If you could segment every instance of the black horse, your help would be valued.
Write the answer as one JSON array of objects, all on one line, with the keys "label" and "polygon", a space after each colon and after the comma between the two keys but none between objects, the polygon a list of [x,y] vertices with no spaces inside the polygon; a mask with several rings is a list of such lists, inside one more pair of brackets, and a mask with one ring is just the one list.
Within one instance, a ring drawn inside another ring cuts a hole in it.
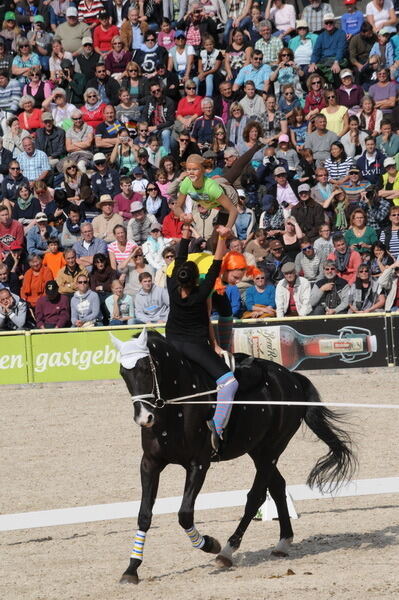
[{"label": "black horse", "polygon": [[[216,384],[202,369],[181,357],[159,333],[149,332],[147,345],[147,333],[144,329],[139,337],[125,343],[113,338],[121,356],[121,374],[134,401],[134,419],[142,428],[142,443],[143,453],[141,464],[142,497],[138,520],[138,528],[129,565],[120,582],[138,583],[137,570],[142,561],[145,536],[151,524],[153,507],[157,494],[160,474],[168,463],[181,464],[187,470],[183,497],[178,516],[179,522],[189,536],[193,546],[209,553],[218,554],[216,561],[219,566],[232,566],[232,553],[238,549],[245,531],[265,499],[267,489],[276,504],[280,525],[280,539],[275,549],[277,555],[286,555],[293,536],[286,499],[285,481],[277,468],[278,459],[303,421],[329,448],[328,453],[316,462],[306,483],[323,488],[333,489],[352,476],[356,464],[349,435],[337,426],[338,416],[324,406],[286,406],[269,404],[257,405],[236,404],[232,411],[224,443],[221,460],[230,460],[247,453],[253,460],[256,471],[254,482],[248,494],[244,514],[237,528],[223,549],[215,538],[198,533],[194,523],[194,506],[210,465],[212,451],[209,430],[205,423],[213,414],[214,404],[179,404],[168,402],[176,398],[214,389]],[[276,363],[236,353],[236,376],[240,384],[236,397],[237,401],[257,401],[261,402],[288,401],[321,402],[317,390],[305,376],[289,371]],[[211,394],[195,399],[214,401],[215,395]]]}]

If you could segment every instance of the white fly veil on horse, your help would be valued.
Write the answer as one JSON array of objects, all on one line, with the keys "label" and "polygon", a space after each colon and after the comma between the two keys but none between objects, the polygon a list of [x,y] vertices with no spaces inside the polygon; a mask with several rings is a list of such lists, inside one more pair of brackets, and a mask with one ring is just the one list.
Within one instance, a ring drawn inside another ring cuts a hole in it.
[{"label": "white fly veil on horse", "polygon": [[120,362],[123,367],[129,369],[133,369],[139,359],[149,356],[150,353],[147,344],[147,331],[144,327],[139,337],[130,340],[126,342],[120,340],[110,333],[111,340],[115,347],[120,353]]}]

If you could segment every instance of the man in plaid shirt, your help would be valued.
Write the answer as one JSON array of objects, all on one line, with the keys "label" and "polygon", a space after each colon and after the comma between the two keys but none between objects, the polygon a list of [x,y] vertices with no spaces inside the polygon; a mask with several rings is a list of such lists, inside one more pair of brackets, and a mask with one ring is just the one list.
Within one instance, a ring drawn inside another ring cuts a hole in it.
[{"label": "man in plaid shirt", "polygon": [[33,139],[29,136],[28,136],[23,139],[22,144],[24,151],[19,154],[18,159],[23,175],[29,180],[30,184],[37,180],[45,180],[48,176],[51,170],[47,155],[43,151],[36,149]]},{"label": "man in plaid shirt", "polygon": [[310,32],[315,33],[320,33],[324,28],[324,16],[329,13],[333,13],[332,8],[329,3],[323,2],[320,0],[313,0],[310,4],[304,8],[303,13],[301,18],[307,22]]},{"label": "man in plaid shirt", "polygon": [[278,37],[272,37],[272,27],[270,21],[264,20],[259,23],[258,30],[259,34],[263,37],[256,42],[255,47],[256,50],[260,50],[263,54],[263,64],[277,65],[278,52],[282,49],[283,45],[282,40]]}]

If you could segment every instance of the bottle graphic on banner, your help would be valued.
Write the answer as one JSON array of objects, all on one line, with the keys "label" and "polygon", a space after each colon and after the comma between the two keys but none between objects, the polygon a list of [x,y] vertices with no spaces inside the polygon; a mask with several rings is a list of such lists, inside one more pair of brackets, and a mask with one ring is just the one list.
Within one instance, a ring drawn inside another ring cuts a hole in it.
[{"label": "bottle graphic on banner", "polygon": [[277,362],[292,371],[308,358],[316,359],[330,358],[336,356],[342,361],[348,363],[359,362],[371,357],[377,349],[377,339],[369,330],[356,327],[345,327],[337,331],[339,335],[327,334],[321,334],[307,335],[299,333],[293,328],[287,325],[269,326],[255,328],[238,328],[234,330],[234,351],[248,354],[257,358],[261,358]]}]

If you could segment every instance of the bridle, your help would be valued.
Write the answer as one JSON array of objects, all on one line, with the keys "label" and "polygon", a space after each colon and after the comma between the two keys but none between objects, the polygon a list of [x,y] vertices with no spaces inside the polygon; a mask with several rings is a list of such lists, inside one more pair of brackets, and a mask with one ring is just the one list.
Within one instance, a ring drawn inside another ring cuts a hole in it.
[{"label": "bridle", "polygon": [[[151,373],[152,377],[152,392],[150,393],[143,394],[132,396],[131,397],[133,404],[138,403],[143,403],[148,405],[154,409],[159,408],[163,408],[167,402],[161,398],[160,393],[159,385],[156,372],[156,368],[152,358],[150,354],[148,356],[149,360]],[[150,401],[153,400],[153,402]]]}]

